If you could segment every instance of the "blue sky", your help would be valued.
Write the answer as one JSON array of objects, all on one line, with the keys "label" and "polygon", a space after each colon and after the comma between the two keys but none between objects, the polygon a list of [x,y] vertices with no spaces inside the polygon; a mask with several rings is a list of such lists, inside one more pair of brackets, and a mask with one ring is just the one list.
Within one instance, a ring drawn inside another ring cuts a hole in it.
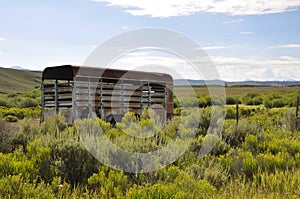
[{"label": "blue sky", "polygon": [[259,80],[286,80],[293,79],[300,80],[300,0],[288,0],[284,1],[272,0],[246,0],[242,1],[230,0],[165,0],[160,2],[143,0],[68,0],[56,0],[46,1],[29,0],[19,1],[15,0],[5,1],[1,0],[0,5],[0,66],[9,67],[17,65],[28,69],[41,70],[47,66],[67,64],[81,65],[92,51],[100,44],[113,36],[126,31],[147,27],[165,28],[180,32],[198,43],[207,53],[215,65],[222,79],[235,81],[248,79]]}]

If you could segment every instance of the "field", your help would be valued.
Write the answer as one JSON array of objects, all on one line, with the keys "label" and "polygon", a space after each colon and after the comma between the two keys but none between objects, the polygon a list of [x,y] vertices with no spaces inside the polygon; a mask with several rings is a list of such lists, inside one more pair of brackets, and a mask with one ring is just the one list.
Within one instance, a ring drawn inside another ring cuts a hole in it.
[{"label": "field", "polygon": [[41,72],[24,71],[11,69],[3,68],[0,67],[0,94],[15,93],[24,93],[29,92],[36,88],[40,87]]},{"label": "field", "polygon": [[[193,87],[197,96],[196,101],[187,96],[181,104],[175,99],[174,118],[162,128],[153,115],[154,113],[146,109],[139,119],[129,113],[125,115],[121,123],[117,123],[117,128],[111,128],[110,124],[101,120],[85,119],[76,121],[74,126],[68,126],[61,115],[55,115],[47,118],[45,122],[39,123],[41,109],[40,104],[39,73],[24,73],[18,77],[29,81],[20,90],[18,79],[12,79],[10,84],[0,84],[2,94],[0,98],[0,198],[164,198],[283,198],[300,198],[300,121],[296,114],[296,100],[300,95],[300,87],[227,87],[226,107],[220,107],[217,102],[212,107],[212,101],[205,87]],[[161,157],[156,157],[147,163],[134,154],[145,154],[165,148]],[[5,76],[1,76],[2,81],[8,81],[13,73],[5,71]],[[101,142],[105,137],[118,149],[107,148],[108,142]],[[239,124],[236,119],[235,104],[239,102]],[[185,95],[185,87],[175,87],[176,92]],[[183,149],[184,153],[167,164],[178,151]],[[226,117],[224,121],[220,119],[226,109]],[[99,161],[94,157],[103,157],[103,153],[105,158]],[[132,152],[127,155],[121,151]],[[99,129],[103,129],[103,134],[99,133]],[[150,129],[157,129],[154,134]],[[210,152],[203,157],[206,151]],[[157,169],[147,170],[153,167]]]},{"label": "field", "polygon": [[[263,94],[274,92],[279,93],[283,93],[291,91],[299,90],[300,88],[300,87],[296,86],[292,87],[258,87],[244,86],[242,87],[228,87],[224,88],[226,92],[226,96],[241,96],[247,93],[255,92]],[[207,88],[203,86],[193,86],[193,87],[195,94],[202,95],[204,94],[205,95],[209,93]],[[179,95],[183,95],[186,94],[186,90],[184,86],[178,86],[174,88],[176,93],[177,91]]]}]

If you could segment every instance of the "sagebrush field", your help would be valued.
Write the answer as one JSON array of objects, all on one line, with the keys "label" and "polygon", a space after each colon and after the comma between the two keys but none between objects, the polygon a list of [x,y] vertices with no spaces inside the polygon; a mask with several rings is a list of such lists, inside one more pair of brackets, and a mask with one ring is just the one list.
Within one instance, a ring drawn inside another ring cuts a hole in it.
[{"label": "sagebrush field", "polygon": [[[195,89],[197,96],[197,103],[186,96],[184,107],[199,105],[201,115],[196,135],[185,154],[172,164],[162,169],[148,173],[132,174],[109,168],[96,160],[85,148],[79,138],[77,125],[68,126],[61,115],[50,117],[43,123],[39,124],[40,110],[40,94],[39,89],[19,94],[13,93],[1,94],[0,102],[0,198],[300,198],[300,138],[299,126],[300,120],[296,116],[296,100],[300,93],[299,87],[279,88],[226,88],[227,94],[226,118],[221,138],[206,134],[211,120],[211,98],[200,87]],[[138,121],[130,112],[123,118],[123,122],[118,124],[116,128],[110,128],[110,124],[99,119],[97,121],[86,119],[77,122],[90,124],[95,122],[100,125],[112,142],[128,151],[152,151],[164,146],[171,140],[189,135],[189,129],[178,136],[177,132],[180,118],[187,114],[186,110],[181,110],[179,102],[175,100],[175,115],[158,134],[150,138],[137,140],[127,135],[121,130],[121,126],[129,119],[134,120],[141,126],[156,124],[150,120],[147,110]],[[198,155],[204,139],[217,139],[217,143],[211,152],[203,158]],[[238,100],[239,106],[239,124],[235,120],[235,105]],[[114,153],[112,150],[110,157],[113,162]],[[192,122],[193,118],[189,116],[186,120]],[[133,132],[138,133],[136,129],[126,129]]]}]

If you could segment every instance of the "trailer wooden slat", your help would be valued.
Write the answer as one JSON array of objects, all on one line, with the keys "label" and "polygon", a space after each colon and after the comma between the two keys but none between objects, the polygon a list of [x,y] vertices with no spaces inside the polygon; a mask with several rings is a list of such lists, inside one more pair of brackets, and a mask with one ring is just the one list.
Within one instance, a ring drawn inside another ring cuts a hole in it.
[{"label": "trailer wooden slat", "polygon": [[[67,117],[69,117],[68,121],[73,122],[77,117],[82,118],[88,115],[88,112],[94,110],[98,111],[97,115],[103,119],[111,112],[115,114],[124,115],[127,111],[132,111],[136,114],[140,114],[144,107],[150,107],[158,111],[163,121],[165,121],[167,116],[171,116],[173,112],[173,101],[172,90],[173,82],[171,77],[165,74],[141,72],[137,71],[126,71],[111,69],[92,68],[72,66],[66,66],[50,67],[45,69],[43,73],[42,90],[42,119],[45,118],[45,114],[51,114],[61,112]],[[47,112],[48,108],[54,109]]]}]

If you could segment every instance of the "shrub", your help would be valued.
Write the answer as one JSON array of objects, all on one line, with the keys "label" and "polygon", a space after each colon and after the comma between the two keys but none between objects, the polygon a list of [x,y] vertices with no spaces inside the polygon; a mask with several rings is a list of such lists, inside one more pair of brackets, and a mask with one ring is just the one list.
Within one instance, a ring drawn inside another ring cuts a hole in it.
[{"label": "shrub", "polygon": [[284,106],[289,104],[290,102],[283,98],[283,96],[278,94],[279,93],[273,93],[269,94],[264,97],[263,104],[266,108],[277,108],[284,107]]},{"label": "shrub", "polygon": [[204,108],[200,109],[200,114],[199,129],[202,133],[202,135],[206,135],[207,132],[210,125],[212,112],[211,109],[212,108],[207,107],[209,108]]},{"label": "shrub", "polygon": [[255,102],[259,102],[260,98],[259,99],[260,95],[260,94],[255,92],[251,92],[246,94],[242,97],[242,99],[243,103],[247,105],[255,105],[254,101],[254,97],[255,99],[256,97]]},{"label": "shrub", "polygon": [[192,96],[183,96],[182,98],[181,96],[180,103],[180,107],[198,107],[199,105],[196,97]]},{"label": "shrub", "polygon": [[249,135],[246,135],[245,142],[243,144],[243,149],[246,151],[251,151],[253,154],[258,153],[258,146],[259,148],[258,139],[256,135],[247,134]]},{"label": "shrub", "polygon": [[45,121],[42,124],[40,129],[42,134],[49,134],[55,137],[56,137],[60,136],[57,134],[59,134],[67,128],[67,124],[63,115],[59,114],[56,115],[47,117]]},{"label": "shrub", "polygon": [[206,105],[207,106],[211,106],[212,104],[212,100],[210,96],[208,94],[206,97],[205,95]]},{"label": "shrub", "polygon": [[221,96],[216,96],[218,95],[214,96],[213,96],[212,100],[211,98],[212,105],[217,106],[222,106],[226,105],[226,101],[225,97]]},{"label": "shrub", "polygon": [[188,199],[197,198],[201,199],[204,198],[211,198],[214,193],[216,192],[216,188],[208,183],[207,181],[203,180],[196,180],[190,176],[186,173],[181,171],[177,178],[171,183],[158,183],[152,186],[135,186],[127,192],[126,197],[131,198],[184,198]]},{"label": "shrub", "polygon": [[174,108],[179,108],[180,106],[180,104],[178,98],[174,97]]},{"label": "shrub", "polygon": [[[212,134],[207,134],[204,139],[202,145],[203,148],[201,149],[205,149],[204,150],[202,150],[207,152],[204,153],[208,153],[210,151],[205,151],[208,149],[211,149],[211,154],[217,156],[222,155],[227,153],[230,147],[226,142],[221,139],[216,135]],[[206,149],[204,148],[208,148]]]},{"label": "shrub", "polygon": [[100,166],[98,173],[94,173],[91,177],[89,177],[87,181],[89,188],[101,194],[102,197],[107,198],[119,198],[125,195],[126,191],[129,186],[129,184],[127,180],[127,176],[122,173],[124,172],[119,171],[115,171],[111,169],[110,169],[106,166],[102,166],[101,168]]},{"label": "shrub", "polygon": [[126,197],[128,198],[132,198],[136,199],[141,198],[159,198],[170,199],[175,198],[175,194],[179,192],[172,186],[170,185],[164,185],[160,183],[156,183],[158,184],[151,186],[142,187],[144,186],[135,186],[127,192]]},{"label": "shrub", "polygon": [[270,153],[263,154],[259,154],[257,157],[258,164],[260,168],[262,168],[263,171],[273,172],[277,169],[282,170],[286,169],[290,169],[294,167],[295,166],[295,162],[291,156],[287,153],[285,152],[281,152],[275,155],[274,155]]},{"label": "shrub", "polygon": [[235,105],[237,100],[237,99],[231,96],[227,96],[229,97],[226,97],[226,104],[229,105]]},{"label": "shrub", "polygon": [[14,116],[18,118],[18,119],[22,119],[24,118],[24,114],[23,110],[16,108],[7,108],[9,109],[5,109],[3,112],[3,117],[10,116],[8,115],[13,116]]},{"label": "shrub", "polygon": [[227,107],[226,110],[226,119],[235,119],[236,117],[236,109],[233,107]]},{"label": "shrub", "polygon": [[19,119],[15,116],[11,115],[9,115],[5,116],[6,123],[7,122],[17,122],[18,120]]},{"label": "shrub", "polygon": [[204,180],[208,181],[211,184],[218,188],[220,188],[226,184],[228,182],[229,176],[228,170],[223,168],[221,165],[222,164],[215,163],[205,169],[204,174]]},{"label": "shrub", "polygon": [[256,134],[260,131],[260,127],[259,126],[255,121],[251,122],[249,122],[245,120],[241,120],[238,125],[235,123],[231,125],[228,128],[224,128],[224,130],[222,134],[223,138],[224,141],[228,143],[231,147],[240,147],[245,140],[247,134]]},{"label": "shrub", "polygon": [[51,161],[54,165],[57,175],[61,177],[65,180],[72,185],[77,185],[81,184],[86,183],[88,178],[94,173],[97,172],[98,162],[78,141],[70,140],[66,140],[68,141],[63,141],[56,144],[56,146],[52,146],[51,158],[52,156],[53,158]]},{"label": "shrub", "polygon": [[296,170],[292,169],[294,170],[289,170],[285,171],[275,170],[275,172],[273,173],[260,172],[255,176],[254,177],[253,183],[257,186],[262,188],[266,193],[280,193],[280,195],[284,196],[284,195],[289,198],[299,198],[297,197],[293,197],[293,192],[295,192],[296,193],[299,188],[300,183],[299,176],[299,170]]},{"label": "shrub", "polygon": [[198,97],[198,103],[200,108],[204,108],[204,107],[208,106],[208,103],[206,98],[202,96]]},{"label": "shrub", "polygon": [[293,108],[289,108],[288,110],[283,113],[283,122],[284,126],[282,127],[284,127],[288,130],[292,132],[294,132],[300,129],[300,117],[297,119],[295,115],[295,109]]},{"label": "shrub", "polygon": [[239,110],[240,115],[245,117],[249,117],[251,114],[251,109],[247,108],[241,107]]},{"label": "shrub", "polygon": [[18,103],[18,107],[23,108],[37,107],[39,104],[40,103],[36,100],[31,98],[21,98],[19,102]]},{"label": "shrub", "polygon": [[4,120],[0,119],[0,152],[5,153],[11,152],[12,148],[11,142],[10,140],[10,136],[14,133],[12,128],[7,125],[7,124]]},{"label": "shrub", "polygon": [[272,108],[278,108],[286,106],[285,105],[285,103],[283,99],[276,99],[272,100]]},{"label": "shrub", "polygon": [[174,115],[179,115],[177,116],[181,115],[181,108],[175,108],[174,111]]},{"label": "shrub", "polygon": [[0,98],[0,106],[5,107],[10,107],[10,105],[7,99],[4,99]]},{"label": "shrub", "polygon": [[259,105],[263,104],[263,97],[261,96],[257,96],[252,99],[252,104],[255,105]]},{"label": "shrub", "polygon": [[244,152],[242,155],[242,161],[243,165],[242,170],[245,175],[249,178],[251,179],[255,173],[256,174],[258,171],[258,165],[256,160],[253,156],[251,152]]}]

